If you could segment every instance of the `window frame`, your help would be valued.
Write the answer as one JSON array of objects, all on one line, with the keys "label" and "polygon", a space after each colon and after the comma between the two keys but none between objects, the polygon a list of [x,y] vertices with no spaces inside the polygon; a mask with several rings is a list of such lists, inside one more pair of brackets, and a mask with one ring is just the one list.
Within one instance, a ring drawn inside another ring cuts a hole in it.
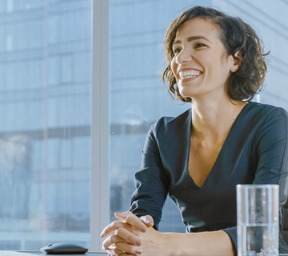
[{"label": "window frame", "polygon": [[90,228],[91,242],[90,251],[100,251],[102,242],[99,236],[101,231],[109,221],[109,134],[109,4],[110,0],[92,0],[92,93],[91,97],[92,103],[91,132],[91,188],[90,192],[91,197],[90,208]]}]

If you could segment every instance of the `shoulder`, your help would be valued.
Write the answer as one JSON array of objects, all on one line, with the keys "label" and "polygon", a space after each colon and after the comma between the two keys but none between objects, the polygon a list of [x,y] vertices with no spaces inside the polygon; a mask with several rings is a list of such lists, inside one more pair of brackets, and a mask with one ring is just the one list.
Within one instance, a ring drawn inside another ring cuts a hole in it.
[{"label": "shoulder", "polygon": [[288,118],[287,111],[280,107],[260,103],[250,102],[245,108],[245,114],[242,116],[240,124],[241,128],[245,129],[251,134],[255,133],[257,140],[278,140],[280,139],[287,140],[288,136]]},{"label": "shoulder", "polygon": [[162,133],[169,133],[173,131],[178,130],[182,128],[187,126],[187,124],[191,123],[191,108],[187,110],[179,115],[175,117],[170,117],[164,116],[166,117],[161,117],[157,122],[152,125],[151,129],[155,134]]},{"label": "shoulder", "polygon": [[259,103],[255,102],[251,102],[245,107],[246,109],[245,116],[249,118],[254,119],[254,121],[259,121],[268,122],[272,120],[276,121],[277,120],[287,123],[288,119],[288,115],[286,110],[280,107],[275,106],[267,104]]},{"label": "shoulder", "polygon": [[255,110],[257,112],[264,112],[268,113],[273,112],[281,112],[286,114],[287,116],[287,111],[281,107],[271,105],[262,103],[255,102],[251,102],[247,105],[250,107],[250,110]]}]

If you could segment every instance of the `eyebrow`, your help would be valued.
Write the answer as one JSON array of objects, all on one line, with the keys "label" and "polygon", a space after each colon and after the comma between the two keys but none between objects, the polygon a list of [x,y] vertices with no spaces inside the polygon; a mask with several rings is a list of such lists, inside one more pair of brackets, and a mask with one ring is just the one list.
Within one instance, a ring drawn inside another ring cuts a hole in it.
[{"label": "eyebrow", "polygon": [[[200,39],[203,39],[209,42],[210,43],[211,43],[206,37],[202,36],[190,36],[192,37],[188,37],[187,40],[189,42]],[[181,43],[181,40],[177,40],[173,42],[173,46],[175,44]]]}]

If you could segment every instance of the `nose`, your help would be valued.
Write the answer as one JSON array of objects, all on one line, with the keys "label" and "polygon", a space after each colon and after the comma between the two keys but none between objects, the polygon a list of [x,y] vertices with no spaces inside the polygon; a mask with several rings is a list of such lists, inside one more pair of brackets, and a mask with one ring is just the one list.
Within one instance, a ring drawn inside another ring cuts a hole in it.
[{"label": "nose", "polygon": [[182,64],[187,61],[190,61],[192,57],[191,56],[190,52],[186,49],[184,49],[186,48],[182,49],[181,53],[180,51],[179,53],[176,57],[175,59],[177,64]]}]

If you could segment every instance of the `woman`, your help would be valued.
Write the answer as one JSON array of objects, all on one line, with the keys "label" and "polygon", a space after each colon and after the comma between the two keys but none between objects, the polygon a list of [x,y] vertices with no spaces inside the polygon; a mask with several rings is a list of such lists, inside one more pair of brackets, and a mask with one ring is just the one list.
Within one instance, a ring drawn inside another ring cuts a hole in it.
[{"label": "woman", "polygon": [[[143,151],[141,171],[136,174],[136,190],[133,195],[130,212],[116,214],[117,220],[106,227],[100,236],[104,237],[113,232],[115,232],[103,242],[103,247],[112,255],[189,255],[233,255],[237,252],[236,209],[236,184],[279,184],[280,192],[280,230],[282,230],[282,210],[286,197],[284,193],[288,168],[288,155],[287,136],[288,118],[285,110],[272,106],[251,102],[252,97],[260,90],[266,71],[265,57],[258,37],[251,27],[238,18],[234,18],[210,8],[195,7],[186,11],[171,24],[167,31],[165,39],[165,53],[169,64],[162,77],[167,78],[170,92],[177,98],[185,102],[191,102],[191,109],[175,118],[161,118],[149,131]],[[161,218],[162,208],[168,193],[179,208],[184,222],[187,228],[187,233],[162,233],[157,230]],[[288,251],[280,233],[280,251],[284,252]]]}]

